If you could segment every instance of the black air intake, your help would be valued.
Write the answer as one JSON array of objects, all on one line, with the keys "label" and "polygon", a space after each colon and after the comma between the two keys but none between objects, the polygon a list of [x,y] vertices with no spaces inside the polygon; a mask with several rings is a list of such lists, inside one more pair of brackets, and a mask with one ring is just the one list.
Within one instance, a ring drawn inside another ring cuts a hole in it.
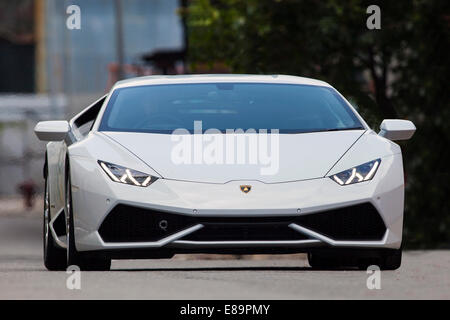
[{"label": "black air intake", "polygon": [[119,204],[110,212],[103,222],[99,230],[99,232],[104,242],[150,242],[159,240],[195,224],[194,220],[188,216],[163,212],[149,209],[145,209],[127,205]]},{"label": "black air intake", "polygon": [[288,227],[288,223],[265,223],[260,221],[261,218],[253,218],[251,223],[231,223],[222,218],[224,220],[219,223],[204,223],[204,227],[196,232],[188,235],[181,240],[202,241],[272,241],[295,240],[303,240],[308,239],[308,237]]},{"label": "black air intake", "polygon": [[301,216],[296,218],[294,223],[336,240],[349,240],[353,241],[360,240],[364,241],[373,240],[381,240],[385,234],[386,228],[382,219],[374,206],[369,203],[365,203],[352,206]]}]

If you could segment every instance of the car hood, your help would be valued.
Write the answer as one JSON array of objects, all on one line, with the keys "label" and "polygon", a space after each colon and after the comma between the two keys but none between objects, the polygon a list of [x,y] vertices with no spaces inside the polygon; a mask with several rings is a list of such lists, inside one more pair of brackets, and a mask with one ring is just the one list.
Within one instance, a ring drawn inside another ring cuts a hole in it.
[{"label": "car hood", "polygon": [[[236,156],[233,160],[220,156],[220,152],[207,147],[208,142],[203,143],[203,152],[195,152],[201,156],[194,159],[194,150],[198,145],[190,134],[181,134],[176,138],[170,134],[117,132],[101,132],[129,151],[149,166],[164,178],[169,179],[209,183],[224,183],[235,180],[248,181],[256,180],[266,183],[273,183],[311,179],[324,177],[327,173],[360,137],[364,134],[365,130],[349,130],[345,131],[319,132],[294,134],[278,134],[278,153],[275,147],[267,152],[267,146],[275,146],[275,139],[269,144],[270,137],[266,140],[260,140],[256,143],[258,156],[251,163],[247,153],[244,157],[244,163],[238,163]],[[223,141],[223,150],[230,145],[226,141],[235,141],[235,157],[237,152],[238,139],[244,139],[248,147],[250,139],[262,138],[260,134],[207,134],[210,143],[219,141]],[[181,145],[182,141],[190,141],[192,148],[188,148],[190,143]],[[191,150],[191,156],[185,151]]]}]

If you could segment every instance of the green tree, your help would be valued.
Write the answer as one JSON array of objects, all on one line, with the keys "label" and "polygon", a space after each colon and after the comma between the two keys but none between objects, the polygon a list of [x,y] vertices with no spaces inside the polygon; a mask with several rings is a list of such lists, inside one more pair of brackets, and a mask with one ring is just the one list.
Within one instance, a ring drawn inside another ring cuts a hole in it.
[{"label": "green tree", "polygon": [[[376,131],[383,118],[401,118],[413,120],[418,129],[412,140],[401,144],[404,152],[407,189],[405,216],[405,245],[411,247],[427,247],[450,244],[449,173],[449,89],[450,63],[449,47],[450,33],[449,28],[450,18],[449,1],[370,1],[352,0],[346,1],[324,0],[192,0],[186,12],[189,35],[189,59],[194,70],[199,63],[212,65],[219,60],[238,73],[291,74],[322,79],[332,84],[350,100]],[[381,30],[370,30],[366,27],[367,7],[376,3],[381,9]]]}]

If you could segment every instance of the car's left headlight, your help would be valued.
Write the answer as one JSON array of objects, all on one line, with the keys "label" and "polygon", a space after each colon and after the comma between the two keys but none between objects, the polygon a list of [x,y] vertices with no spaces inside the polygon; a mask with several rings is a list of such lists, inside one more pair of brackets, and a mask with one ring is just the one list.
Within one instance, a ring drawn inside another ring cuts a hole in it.
[{"label": "car's left headlight", "polygon": [[131,169],[121,166],[99,160],[98,163],[110,178],[115,182],[127,184],[137,186],[146,187],[150,185],[158,179],[158,178],[142,172]]},{"label": "car's left headlight", "polygon": [[340,185],[347,185],[365,181],[371,180],[374,176],[381,162],[381,159],[378,159],[371,161],[352,168],[338,173],[334,175],[330,176],[330,178]]}]

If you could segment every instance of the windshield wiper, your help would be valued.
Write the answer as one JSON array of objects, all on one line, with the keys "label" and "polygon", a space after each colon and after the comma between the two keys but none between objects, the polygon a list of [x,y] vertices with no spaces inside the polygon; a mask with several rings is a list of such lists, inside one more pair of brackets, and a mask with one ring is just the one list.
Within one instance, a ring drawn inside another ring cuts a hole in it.
[{"label": "windshield wiper", "polygon": [[361,126],[356,127],[340,128],[333,128],[321,130],[320,131],[328,132],[331,131],[336,131],[353,130],[363,130],[365,129]]}]

